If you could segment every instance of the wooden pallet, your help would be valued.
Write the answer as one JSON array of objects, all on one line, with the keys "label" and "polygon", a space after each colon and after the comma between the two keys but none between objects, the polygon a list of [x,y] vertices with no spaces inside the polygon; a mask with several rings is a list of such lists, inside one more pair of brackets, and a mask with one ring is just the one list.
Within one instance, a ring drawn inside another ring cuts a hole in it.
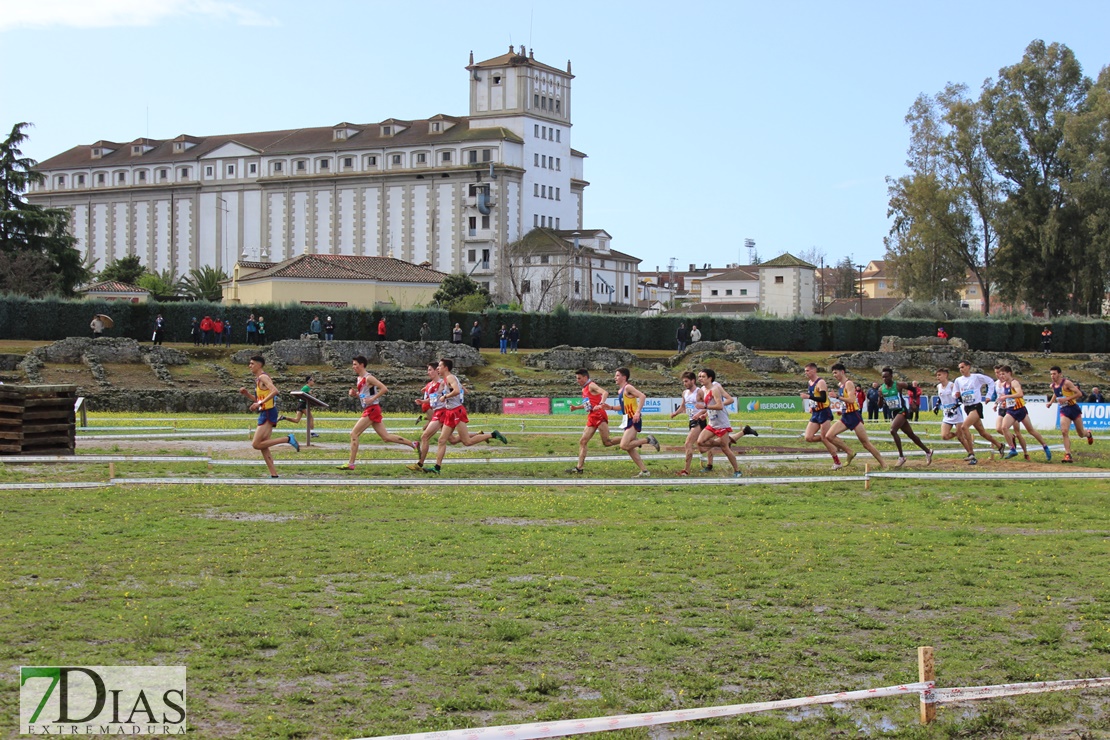
[{"label": "wooden pallet", "polygon": [[76,385],[0,385],[0,455],[39,455],[43,454],[66,455],[74,454],[75,444],[75,417]]}]

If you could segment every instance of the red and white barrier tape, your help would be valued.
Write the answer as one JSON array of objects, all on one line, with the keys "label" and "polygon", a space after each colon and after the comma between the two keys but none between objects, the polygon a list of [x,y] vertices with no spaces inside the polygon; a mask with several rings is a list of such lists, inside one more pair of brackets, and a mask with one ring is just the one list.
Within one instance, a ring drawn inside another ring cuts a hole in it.
[{"label": "red and white barrier tape", "polygon": [[942,703],[1005,697],[1018,695],[1110,686],[1110,677],[1079,679],[970,687],[938,689],[932,690],[935,701]]}]

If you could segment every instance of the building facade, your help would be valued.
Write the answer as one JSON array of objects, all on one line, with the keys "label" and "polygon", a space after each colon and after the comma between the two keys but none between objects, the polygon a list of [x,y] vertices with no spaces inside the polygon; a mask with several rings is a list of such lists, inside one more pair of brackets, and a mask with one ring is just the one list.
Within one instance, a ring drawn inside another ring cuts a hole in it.
[{"label": "building facade", "polygon": [[585,154],[571,148],[572,75],[569,61],[564,70],[541,63],[522,46],[490,60],[468,63],[469,116],[436,115],[424,120],[389,119],[372,123],[340,123],[325,127],[202,137],[183,135],[167,140],[141,138],[125,143],[104,141],[78,146],[39,164],[46,180],[26,194],[33,203],[68,209],[79,249],[95,258],[98,270],[114,259],[134,254],[153,272],[170,268],[182,275],[205,265],[220,266],[230,275],[237,260],[281,262],[302,254],[394,257],[447,273],[466,273],[503,301],[510,295],[506,248],[534,228],[571,232],[582,228]]}]

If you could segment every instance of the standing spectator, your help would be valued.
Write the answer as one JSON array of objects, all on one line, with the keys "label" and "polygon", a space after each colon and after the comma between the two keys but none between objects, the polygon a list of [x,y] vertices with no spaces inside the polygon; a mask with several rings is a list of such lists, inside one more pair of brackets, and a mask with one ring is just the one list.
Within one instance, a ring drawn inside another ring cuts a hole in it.
[{"label": "standing spectator", "polygon": [[377,337],[378,341],[385,341],[387,332],[386,323],[385,319],[384,314],[378,322],[377,331]]},{"label": "standing spectator", "polygon": [[207,347],[210,343],[212,338],[213,323],[210,316],[206,315],[202,320],[200,326],[202,337],[202,345]]},{"label": "standing spectator", "polygon": [[856,386],[856,404],[857,408],[863,408],[866,396],[861,384]]},{"label": "standing spectator", "polygon": [[918,381],[912,381],[906,390],[908,399],[907,420],[912,421],[918,421],[922,395],[922,390]]},{"label": "standing spectator", "polygon": [[218,346],[222,345],[223,341],[223,336],[224,326],[222,318],[218,317],[213,320],[213,345]]},{"label": "standing spectator", "polygon": [[335,326],[331,316],[327,316],[324,326],[325,341],[334,341]]},{"label": "standing spectator", "polygon": [[456,344],[461,344],[462,340],[462,330],[460,324],[456,323],[452,331],[452,342]]},{"label": "standing spectator", "polygon": [[232,327],[230,318],[224,319],[223,332],[223,338],[225,347],[230,348],[232,343]]},{"label": "standing spectator", "polygon": [[1042,351],[1045,356],[1051,355],[1052,350],[1052,332],[1049,326],[1045,326],[1041,334]]},{"label": "standing spectator", "polygon": [[949,338],[949,334],[946,331],[943,326],[938,327],[937,333],[937,337],[946,340]]},{"label": "standing spectator", "polygon": [[509,331],[510,349],[510,353],[517,353],[520,335],[520,331],[514,322]]},{"label": "standing spectator", "polygon": [[199,321],[196,317],[193,317],[190,328],[190,335],[192,338],[194,346],[199,346],[201,342],[201,333]]},{"label": "standing spectator", "polygon": [[503,323],[498,331],[499,349],[501,354],[507,354],[508,348],[508,330]]},{"label": "standing spectator", "polygon": [[248,345],[255,345],[257,342],[257,320],[253,313],[249,315],[246,324],[246,339]]},{"label": "standing spectator", "polygon": [[1090,393],[1087,398],[1087,403],[1106,403],[1106,402],[1098,387],[1097,386],[1093,386]]},{"label": "standing spectator", "polygon": [[164,329],[165,323],[163,316],[159,313],[156,317],[154,324],[154,330],[152,338],[152,343],[155,345],[159,345],[163,344]]},{"label": "standing spectator", "polygon": [[309,333],[315,335],[316,338],[319,339],[322,332],[322,325],[318,315],[313,317],[312,321],[310,322],[310,326]]},{"label": "standing spectator", "polygon": [[877,420],[879,416],[879,409],[881,397],[878,383],[873,383],[866,393],[867,403],[868,420]]},{"label": "standing spectator", "polygon": [[472,346],[476,350],[480,350],[481,342],[481,329],[478,321],[475,321],[470,332]]},{"label": "standing spectator", "polygon": [[680,322],[676,333],[677,351],[680,353],[685,350],[688,334],[684,322]]},{"label": "standing spectator", "polygon": [[419,330],[419,339],[422,344],[427,342],[430,335],[430,328],[428,322],[423,322]]},{"label": "standing spectator", "polygon": [[94,315],[90,323],[91,337],[94,339],[102,336],[104,329],[104,324],[99,315]]},{"label": "standing spectator", "polygon": [[690,334],[690,343],[696,343],[701,341],[702,335],[701,331],[696,327],[698,326],[692,324]]},{"label": "standing spectator", "polygon": [[260,346],[264,346],[266,342],[264,317],[260,315],[257,322],[257,333],[258,343]]}]

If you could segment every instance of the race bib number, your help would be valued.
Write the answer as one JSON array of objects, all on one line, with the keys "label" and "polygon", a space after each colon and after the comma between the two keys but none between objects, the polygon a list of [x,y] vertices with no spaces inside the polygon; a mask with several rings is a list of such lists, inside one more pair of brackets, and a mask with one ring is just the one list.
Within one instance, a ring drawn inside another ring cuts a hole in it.
[{"label": "race bib number", "polygon": [[961,392],[961,398],[962,402],[966,405],[971,405],[975,403],[976,397],[976,393],[972,390]]}]

